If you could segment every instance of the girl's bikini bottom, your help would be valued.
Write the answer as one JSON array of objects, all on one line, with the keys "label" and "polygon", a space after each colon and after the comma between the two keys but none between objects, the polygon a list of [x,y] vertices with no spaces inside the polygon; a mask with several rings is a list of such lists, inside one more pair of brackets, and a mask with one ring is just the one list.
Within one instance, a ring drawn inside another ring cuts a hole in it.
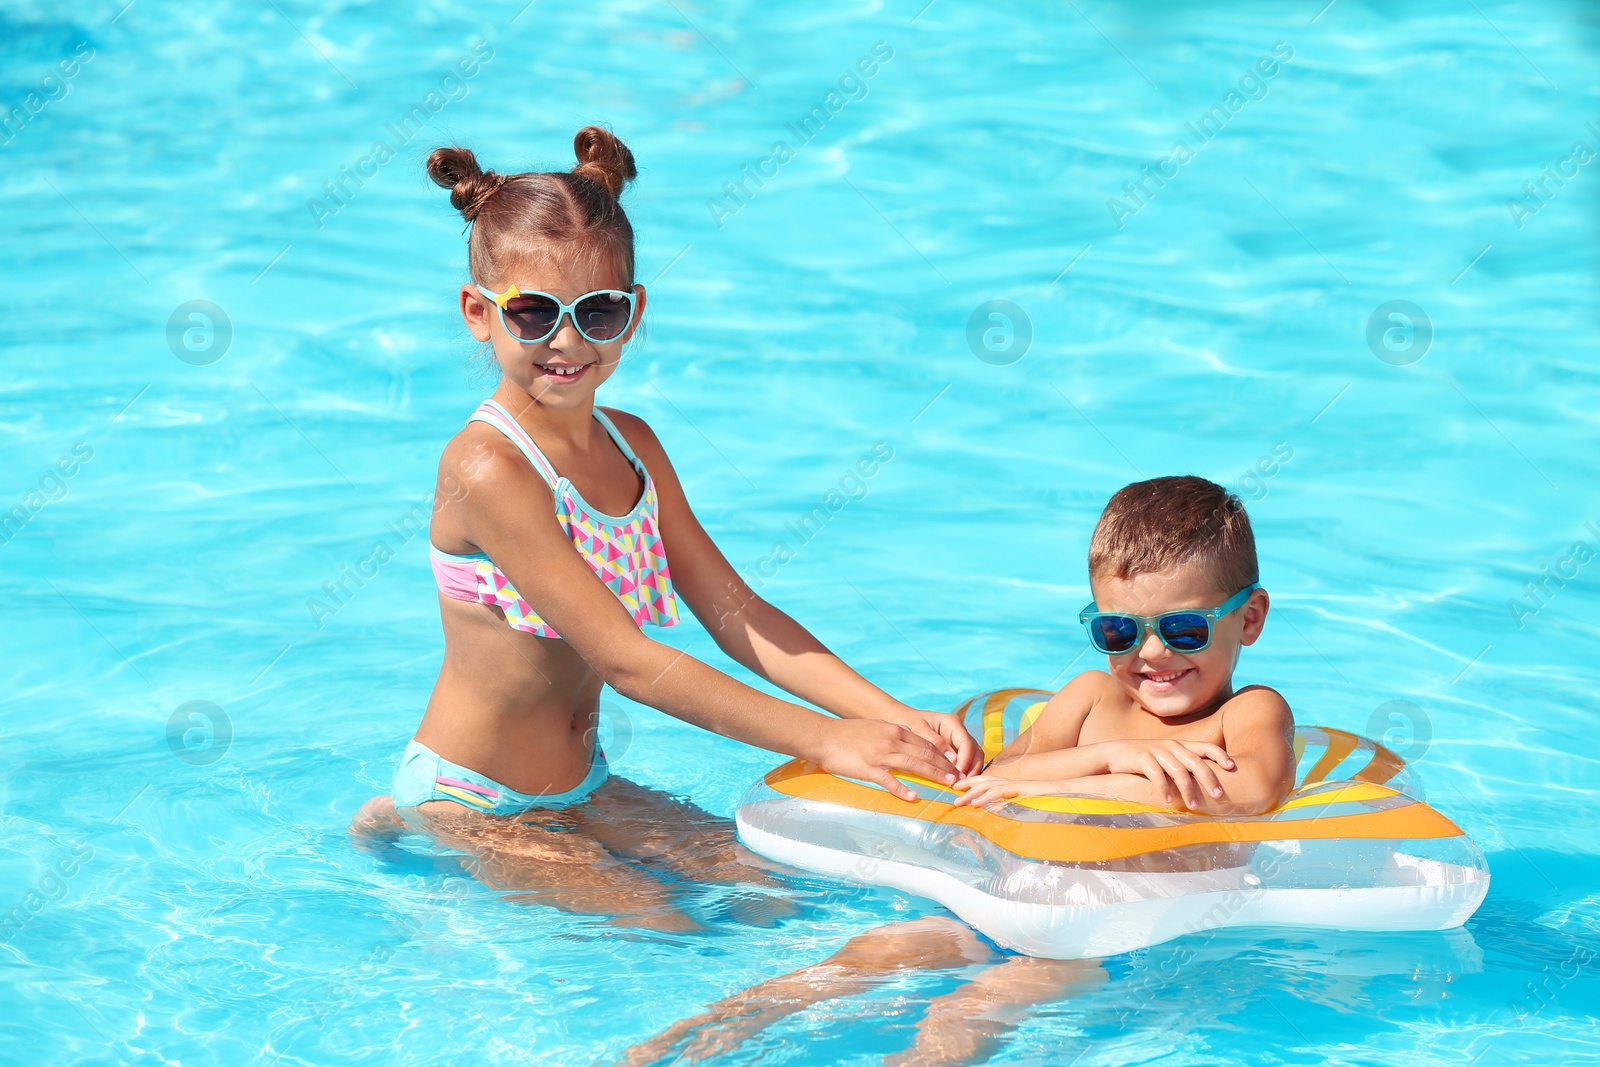
[{"label": "girl's bikini bottom", "polygon": [[608,764],[600,745],[597,731],[589,771],[576,787],[560,793],[525,794],[511,789],[482,774],[444,759],[427,746],[413,738],[406,748],[392,785],[393,800],[397,809],[412,807],[431,800],[450,800],[470,809],[492,815],[512,815],[529,810],[567,807],[582,801],[609,778]]}]

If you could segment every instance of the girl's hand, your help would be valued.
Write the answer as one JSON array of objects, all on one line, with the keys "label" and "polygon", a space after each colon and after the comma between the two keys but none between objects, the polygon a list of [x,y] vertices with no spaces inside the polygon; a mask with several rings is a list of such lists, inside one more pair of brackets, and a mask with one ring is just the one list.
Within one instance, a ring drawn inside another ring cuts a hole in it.
[{"label": "girl's hand", "polygon": [[955,767],[960,776],[970,775],[980,770],[983,764],[982,747],[970,736],[961,718],[953,713],[941,713],[908,708],[903,714],[892,720],[934,744]]},{"label": "girl's hand", "polygon": [[963,793],[955,800],[954,806],[968,805],[990,808],[1012,797],[1043,794],[1051,791],[1052,783],[1047,781],[1032,781],[1011,779],[989,774],[981,774],[965,778],[955,783],[955,788]]},{"label": "girl's hand", "polygon": [[1205,797],[1222,798],[1223,792],[1213,764],[1228,770],[1235,770],[1235,763],[1221,746],[1202,742],[1175,740],[1127,740],[1107,743],[1107,769],[1109,773],[1130,773],[1144,776],[1161,790],[1165,803],[1171,806],[1179,796],[1190,811],[1200,811]]},{"label": "girl's hand", "polygon": [[824,770],[835,775],[877,783],[896,796],[908,801],[918,800],[915,791],[894,777],[892,770],[912,774],[937,782],[953,783],[960,775],[936,745],[907,727],[879,719],[824,719],[824,735],[816,746],[817,755],[810,757]]}]

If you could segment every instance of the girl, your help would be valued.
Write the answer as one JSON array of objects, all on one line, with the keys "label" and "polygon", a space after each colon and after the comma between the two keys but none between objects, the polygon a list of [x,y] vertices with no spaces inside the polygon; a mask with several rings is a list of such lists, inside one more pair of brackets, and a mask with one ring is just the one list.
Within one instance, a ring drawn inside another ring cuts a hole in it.
[{"label": "girl", "polygon": [[[763,862],[736,845],[728,822],[608,773],[596,722],[602,685],[709,731],[778,753],[806,758],[837,774],[877,782],[909,801],[916,797],[891,771],[947,782],[976,769],[981,753],[955,717],[907,707],[861,677],[792,619],[754,594],[700,526],[660,442],[643,419],[594,403],[643,317],[647,291],[634,282],[633,230],[617,198],[636,171],[631,152],[607,130],[585,126],[575,137],[578,165],[568,174],[483,172],[469,150],[442,147],[429,157],[428,172],[469,224],[470,281],[458,296],[471,335],[490,344],[502,375],[499,386],[444,449],[429,539],[445,638],[444,662],[420,726],[402,757],[391,795],[368,802],[351,828],[360,834],[393,835],[404,825],[474,855],[473,872],[491,885],[570,910],[609,913],[620,923],[683,931],[696,926],[636,860],[659,863],[679,877],[705,881],[748,879]],[[731,659],[837,718],[771,697],[642,634],[641,626],[677,623],[680,597]]]}]

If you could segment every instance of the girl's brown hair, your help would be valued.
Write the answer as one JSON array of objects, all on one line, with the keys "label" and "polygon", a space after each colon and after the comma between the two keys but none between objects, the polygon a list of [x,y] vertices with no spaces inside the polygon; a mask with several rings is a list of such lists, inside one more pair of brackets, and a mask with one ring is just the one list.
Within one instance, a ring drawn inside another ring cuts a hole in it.
[{"label": "girl's brown hair", "polygon": [[570,172],[528,172],[503,174],[482,170],[473,152],[461,147],[438,148],[427,158],[427,173],[436,184],[451,191],[451,203],[471,226],[469,241],[469,267],[474,280],[485,285],[508,283],[506,272],[531,255],[554,255],[568,260],[582,256],[602,256],[620,272],[623,289],[633,286],[634,238],[632,227],[618,199],[626,184],[637,176],[633,154],[612,132],[592,125],[579,129],[574,142],[577,164]]}]

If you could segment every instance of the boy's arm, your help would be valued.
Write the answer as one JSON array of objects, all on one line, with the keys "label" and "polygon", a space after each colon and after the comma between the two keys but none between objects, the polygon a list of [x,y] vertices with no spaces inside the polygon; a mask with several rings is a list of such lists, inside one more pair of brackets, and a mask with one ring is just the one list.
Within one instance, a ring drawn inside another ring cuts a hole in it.
[{"label": "boy's arm", "polygon": [[[1258,815],[1276,808],[1292,790],[1295,770],[1292,712],[1279,693],[1262,685],[1246,688],[1229,700],[1219,714],[1223,715],[1224,746],[1233,765],[1213,764],[1211,768],[1223,794],[1220,798],[1198,789],[1182,805],[1195,813],[1211,815]],[[1050,793],[1083,793],[1164,806],[1173,806],[1167,795],[1178,792],[1143,775],[1131,773],[1108,773],[1053,780],[1048,784]]]},{"label": "boy's arm", "polygon": [[1114,684],[1104,671],[1087,671],[1075,677],[1049,701],[1034,722],[1001,751],[984,770],[986,774],[1018,779],[1043,779],[1073,777],[1096,773],[1105,769],[1103,758],[1097,761],[1094,753],[1077,749],[1081,728],[1106,686]]},{"label": "boy's arm", "polygon": [[1226,809],[1215,814],[1257,815],[1275,809],[1286,799],[1294,785],[1296,766],[1294,751],[1294,723],[1291,710],[1281,694],[1266,686],[1246,686],[1222,708],[1224,745],[1235,764],[1233,771],[1219,771],[1218,777],[1225,794],[1219,801]]}]

